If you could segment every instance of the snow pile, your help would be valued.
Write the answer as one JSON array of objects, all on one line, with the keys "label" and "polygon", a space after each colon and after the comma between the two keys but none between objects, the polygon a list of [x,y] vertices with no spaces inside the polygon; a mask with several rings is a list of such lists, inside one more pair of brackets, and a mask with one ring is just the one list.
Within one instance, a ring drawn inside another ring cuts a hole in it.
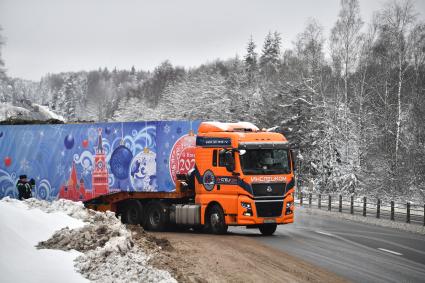
[{"label": "snow pile", "polygon": [[[66,251],[74,249],[84,253],[75,260],[75,266],[87,279],[97,282],[112,282],[117,281],[132,282],[136,281],[143,282],[176,282],[168,272],[154,268],[148,263],[158,250],[152,250],[152,245],[147,238],[135,245],[131,232],[111,212],[103,213],[85,209],[81,202],[77,203],[72,201],[60,199],[51,203],[35,199],[30,199],[25,202],[31,207],[36,207],[46,212],[62,211],[71,216],[87,223],[84,227],[74,228],[76,229],[64,228],[58,231],[49,239],[39,243],[38,248],[60,249]],[[149,255],[144,252],[148,249],[153,253]]]},{"label": "snow pile", "polygon": [[41,105],[33,103],[32,106],[38,109],[39,113],[43,115],[49,119],[53,119],[63,121],[65,122],[65,120],[63,116],[57,114],[52,111],[46,106]]},{"label": "snow pile", "polygon": [[10,103],[0,103],[0,120],[14,119],[31,120],[37,120],[42,121],[55,119],[53,120],[59,120],[65,122],[65,120],[62,116],[57,114],[52,111],[46,106],[41,105],[33,103],[26,101],[18,106]]},{"label": "snow pile", "polygon": [[46,213],[38,209],[28,209],[28,205],[24,202],[7,197],[0,200],[0,266],[1,282],[54,282],[59,280],[65,282],[88,282],[74,269],[74,259],[82,254],[73,250],[67,252],[55,250],[37,250],[35,246],[40,241],[47,239],[55,231],[66,226],[72,229],[81,227],[85,224],[80,220],[71,217],[62,212],[58,211],[50,213]]},{"label": "snow pile", "polygon": [[5,120],[11,117],[19,117],[22,119],[30,119],[32,118],[32,114],[29,110],[22,107],[13,106],[12,104],[6,103],[0,103],[0,120]]}]

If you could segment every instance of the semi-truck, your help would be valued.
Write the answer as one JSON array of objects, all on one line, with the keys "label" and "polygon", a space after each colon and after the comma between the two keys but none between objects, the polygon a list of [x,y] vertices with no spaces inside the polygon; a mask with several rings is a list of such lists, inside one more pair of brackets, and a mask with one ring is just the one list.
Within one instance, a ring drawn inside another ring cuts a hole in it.
[{"label": "semi-truck", "polygon": [[115,212],[124,223],[139,224],[149,230],[159,231],[174,227],[191,228],[197,230],[203,229],[215,234],[225,234],[229,226],[245,226],[249,228],[258,228],[263,235],[272,235],[278,225],[292,223],[294,219],[294,158],[288,142],[282,134],[263,130],[248,122],[229,123],[190,121],[148,121],[143,122],[28,125],[0,125],[0,150],[3,160],[0,169],[0,197],[17,195],[15,184],[19,174],[25,174],[36,181],[35,197],[48,200],[60,198],[83,201],[85,206],[94,210]]}]

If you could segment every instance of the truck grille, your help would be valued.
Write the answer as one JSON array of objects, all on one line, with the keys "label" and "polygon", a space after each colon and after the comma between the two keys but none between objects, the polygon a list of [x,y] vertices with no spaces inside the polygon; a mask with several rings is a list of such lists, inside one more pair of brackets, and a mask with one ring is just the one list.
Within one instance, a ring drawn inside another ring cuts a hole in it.
[{"label": "truck grille", "polygon": [[283,196],[285,192],[285,183],[259,183],[255,184],[256,183],[252,184],[253,193],[254,197],[265,196]]},{"label": "truck grille", "polygon": [[283,201],[270,201],[266,202],[255,202],[257,214],[258,217],[279,217],[282,215],[283,205]]}]

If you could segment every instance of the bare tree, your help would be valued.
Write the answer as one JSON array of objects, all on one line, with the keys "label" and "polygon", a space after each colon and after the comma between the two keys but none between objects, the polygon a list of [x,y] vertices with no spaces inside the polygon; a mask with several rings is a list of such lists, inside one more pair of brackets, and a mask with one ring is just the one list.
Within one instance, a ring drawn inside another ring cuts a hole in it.
[{"label": "bare tree", "polygon": [[398,165],[400,142],[400,133],[402,117],[402,89],[405,78],[405,73],[407,69],[411,42],[408,39],[416,18],[412,1],[408,0],[400,2],[396,0],[392,0],[386,4],[380,15],[381,21],[381,32],[387,35],[390,40],[389,55],[394,57],[397,70],[397,110],[395,142],[395,169]]},{"label": "bare tree", "polygon": [[344,83],[344,117],[345,125],[344,134],[347,141],[345,155],[348,156],[348,143],[349,139],[348,134],[348,108],[349,74],[355,70],[358,56],[361,37],[360,31],[363,25],[363,22],[360,16],[359,0],[341,0],[341,9],[337,21],[332,29],[330,38],[332,58],[337,62],[333,65],[340,65],[338,69],[342,72],[342,76]]}]

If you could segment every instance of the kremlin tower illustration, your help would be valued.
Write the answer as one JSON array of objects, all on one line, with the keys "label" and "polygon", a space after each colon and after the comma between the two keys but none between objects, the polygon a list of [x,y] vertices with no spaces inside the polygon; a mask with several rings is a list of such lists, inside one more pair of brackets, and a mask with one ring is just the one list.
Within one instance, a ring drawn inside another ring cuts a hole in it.
[{"label": "kremlin tower illustration", "polygon": [[92,172],[92,190],[86,190],[83,179],[78,180],[76,167],[73,161],[69,179],[63,186],[62,184],[59,194],[59,198],[63,198],[72,200],[77,201],[82,201],[97,197],[97,196],[108,193],[109,189],[108,181],[109,179],[107,166],[106,161],[106,157],[102,142],[102,129],[98,129],[98,142],[95,151],[93,167]]}]

